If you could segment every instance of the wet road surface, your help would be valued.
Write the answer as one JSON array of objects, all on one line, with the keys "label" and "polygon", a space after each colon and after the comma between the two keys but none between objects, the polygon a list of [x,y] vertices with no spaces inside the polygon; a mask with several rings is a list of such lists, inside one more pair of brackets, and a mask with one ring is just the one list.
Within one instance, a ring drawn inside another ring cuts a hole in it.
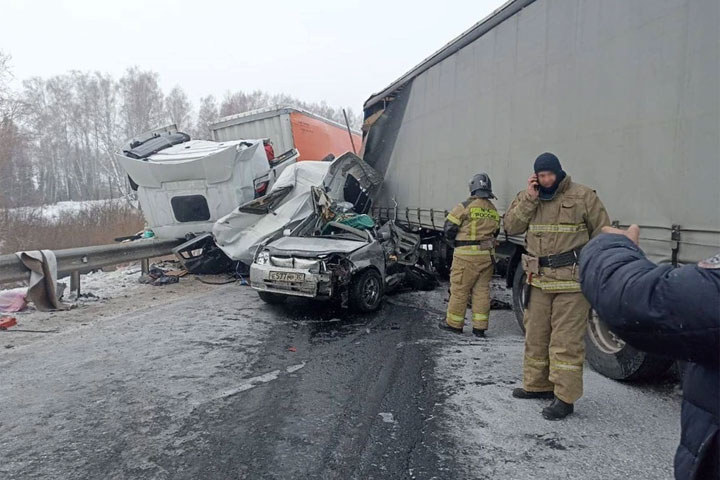
[{"label": "wet road surface", "polygon": [[440,479],[645,478],[671,478],[672,451],[677,441],[678,396],[672,387],[652,389],[613,382],[587,370],[586,397],[579,402],[576,414],[565,422],[545,422],[540,416],[541,403],[512,401],[508,393],[521,379],[522,338],[511,311],[492,311],[489,339],[443,332],[435,327],[445,310],[445,289],[390,296],[377,314],[355,315],[327,305],[297,300],[278,306],[265,305],[249,287],[226,285],[204,292],[189,292],[184,299],[152,307],[140,307],[88,321],[86,326],[0,352],[3,380],[0,384],[0,442],[0,478],[121,479]]},{"label": "wet road surface", "polygon": [[307,301],[293,301],[281,306],[263,305],[252,290],[231,285],[160,308],[122,314],[14,351],[4,352],[0,364],[6,374],[0,392],[6,401],[0,408],[0,447],[8,454],[0,469],[6,478],[456,478],[449,441],[438,429],[435,412],[440,397],[433,382],[432,342],[434,317],[420,309],[386,302],[380,313],[359,316]]}]

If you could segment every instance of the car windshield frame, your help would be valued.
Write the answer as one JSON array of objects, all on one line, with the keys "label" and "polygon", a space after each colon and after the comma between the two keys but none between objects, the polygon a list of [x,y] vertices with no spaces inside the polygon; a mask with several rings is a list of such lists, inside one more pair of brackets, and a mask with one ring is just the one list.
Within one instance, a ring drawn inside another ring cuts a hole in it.
[{"label": "car windshield frame", "polygon": [[292,190],[295,187],[291,185],[287,185],[279,188],[262,197],[250,201],[238,207],[238,212],[260,215],[265,215],[272,212],[279,204]]}]

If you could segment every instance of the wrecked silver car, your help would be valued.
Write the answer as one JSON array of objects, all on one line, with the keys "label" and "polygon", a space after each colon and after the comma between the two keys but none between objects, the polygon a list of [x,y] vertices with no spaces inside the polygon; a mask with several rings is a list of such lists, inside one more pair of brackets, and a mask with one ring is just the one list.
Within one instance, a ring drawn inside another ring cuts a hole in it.
[{"label": "wrecked silver car", "polygon": [[358,213],[366,213],[370,208],[373,196],[382,182],[382,177],[361,159],[352,153],[348,152],[331,162],[304,161],[291,165],[283,172],[265,197],[253,200],[239,206],[231,213],[217,221],[213,228],[213,233],[218,246],[231,259],[251,265],[257,246],[280,236],[285,229],[293,228],[313,214],[313,201],[311,197],[311,190],[319,186],[333,202],[350,202],[354,211]]},{"label": "wrecked silver car", "polygon": [[312,193],[316,212],[292,232],[286,231],[284,236],[258,248],[250,272],[250,283],[264,301],[274,304],[284,302],[289,295],[323,300],[336,299],[343,305],[362,312],[374,311],[379,307],[384,293],[408,281],[414,288],[432,289],[435,285],[435,277],[418,266],[422,256],[420,235],[406,231],[391,221],[379,228],[369,216],[352,213],[347,206],[333,204],[321,189],[315,188]]}]

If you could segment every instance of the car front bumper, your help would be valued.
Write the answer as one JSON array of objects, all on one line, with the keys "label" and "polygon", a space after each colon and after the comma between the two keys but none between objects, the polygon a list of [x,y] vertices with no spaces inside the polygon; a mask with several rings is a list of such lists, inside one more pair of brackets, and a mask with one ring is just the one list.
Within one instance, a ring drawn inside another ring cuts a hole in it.
[{"label": "car front bumper", "polygon": [[[325,299],[332,297],[332,290],[331,277],[330,273],[312,273],[308,270],[274,266],[269,264],[262,264],[252,263],[250,270],[250,283],[252,287],[257,290],[286,295]],[[304,276],[302,281],[282,281],[271,279],[271,272],[275,272],[297,274]]]}]

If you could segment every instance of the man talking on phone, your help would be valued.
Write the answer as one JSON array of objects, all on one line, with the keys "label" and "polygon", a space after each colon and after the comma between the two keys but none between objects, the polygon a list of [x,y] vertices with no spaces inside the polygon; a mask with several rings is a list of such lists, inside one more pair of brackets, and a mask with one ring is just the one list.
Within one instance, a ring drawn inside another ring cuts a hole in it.
[{"label": "man talking on phone", "polygon": [[527,276],[526,302],[524,318],[525,334],[525,350],[523,368],[523,387],[513,389],[513,397],[523,399],[547,399],[552,401],[542,412],[544,419],[561,420],[574,411],[574,404],[583,394],[583,365],[585,357],[584,337],[590,306],[581,291],[577,266],[580,250],[590,239],[601,233],[601,228],[610,224],[607,212],[593,189],[573,182],[563,169],[557,157],[551,153],[543,153],[534,161],[534,174],[529,177],[526,190],[519,193],[504,215],[504,231],[511,236],[525,233],[526,254],[522,255],[522,264]]}]

